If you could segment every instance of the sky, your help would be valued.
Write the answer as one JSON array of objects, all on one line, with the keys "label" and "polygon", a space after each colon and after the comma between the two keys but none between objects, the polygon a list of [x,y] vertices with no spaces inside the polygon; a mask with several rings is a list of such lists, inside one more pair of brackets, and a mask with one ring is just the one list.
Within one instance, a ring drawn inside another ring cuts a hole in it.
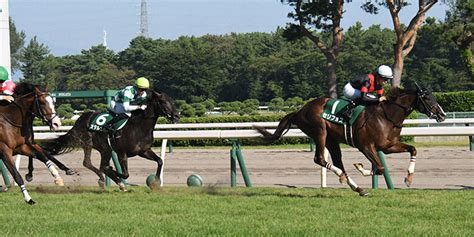
[{"label": "sky", "polygon": [[[104,29],[107,33],[107,46],[116,52],[120,51],[128,47],[129,41],[138,35],[140,23],[140,0],[9,0],[9,7],[10,15],[13,19],[18,30],[24,30],[28,38],[36,35],[38,40],[48,46],[52,54],[59,56],[71,54],[79,54],[82,49],[86,49],[102,43]],[[273,32],[279,27],[283,27],[292,20],[287,18],[287,14],[293,10],[290,6],[281,4],[279,0],[147,0],[149,36],[153,38],[175,39],[181,36],[201,36],[207,34],[214,34],[219,35],[232,33],[263,32]],[[381,13],[377,15],[369,15],[359,8],[363,0],[354,0],[350,3],[345,4],[345,13],[341,24],[345,30],[359,20],[366,27],[379,23],[382,27],[393,28],[390,16],[387,9],[381,9]],[[410,19],[416,14],[417,1],[413,1],[413,5],[400,12],[402,23],[408,24]],[[442,20],[448,6],[438,3],[428,12],[428,16],[432,16]]]}]

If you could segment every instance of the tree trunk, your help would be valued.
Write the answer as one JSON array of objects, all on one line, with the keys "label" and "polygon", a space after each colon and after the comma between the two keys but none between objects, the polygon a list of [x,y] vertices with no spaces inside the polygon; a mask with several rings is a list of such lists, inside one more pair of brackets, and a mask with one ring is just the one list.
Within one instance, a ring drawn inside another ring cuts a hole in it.
[{"label": "tree trunk", "polygon": [[392,86],[400,87],[401,83],[401,78],[403,70],[404,63],[403,54],[403,49],[399,45],[395,45],[394,50],[394,56],[395,62],[393,66],[393,73]]},{"label": "tree trunk", "polygon": [[331,98],[337,98],[337,85],[336,66],[336,58],[334,57],[327,57],[327,71],[328,95]]}]

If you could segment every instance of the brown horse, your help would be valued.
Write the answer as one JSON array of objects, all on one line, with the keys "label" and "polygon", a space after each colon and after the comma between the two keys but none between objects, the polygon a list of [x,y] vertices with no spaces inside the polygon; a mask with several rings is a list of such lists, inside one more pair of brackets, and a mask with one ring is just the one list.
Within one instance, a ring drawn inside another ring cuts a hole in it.
[{"label": "brown horse", "polygon": [[[439,122],[444,121],[446,115],[430,91],[422,90],[417,84],[416,90],[406,90],[394,87],[387,94],[387,100],[375,105],[368,105],[352,126],[352,139],[346,139],[345,126],[327,121],[320,116],[330,98],[320,98],[309,102],[300,109],[285,116],[280,122],[274,134],[269,133],[266,129],[259,127],[254,128],[263,135],[263,139],[268,142],[272,142],[280,138],[283,134],[293,123],[316,143],[314,162],[317,164],[330,170],[340,177],[340,182],[347,182],[351,189],[357,192],[362,196],[369,194],[358,186],[346,173],[342,162],[341,155],[340,143],[348,144],[359,149],[377,169],[375,174],[384,174],[384,168],[377,154],[378,149],[386,154],[406,152],[411,152],[410,164],[406,181],[407,185],[411,184],[413,177],[415,160],[417,153],[415,147],[400,142],[400,134],[404,120],[414,109]],[[334,165],[324,159],[324,148],[329,150]]]},{"label": "brown horse", "polygon": [[17,91],[22,92],[14,94],[15,101],[11,103],[2,102],[2,106],[0,106],[0,155],[6,166],[16,182],[20,187],[25,201],[29,204],[35,203],[29,195],[22,178],[15,166],[14,167],[13,154],[22,154],[30,156],[35,155],[40,159],[47,164],[49,169],[54,176],[60,178],[56,169],[47,159],[42,152],[41,148],[33,143],[31,131],[28,126],[29,121],[31,121],[32,117],[37,117],[43,120],[49,124],[51,129],[56,129],[62,124],[56,115],[54,107],[53,100],[49,94],[40,90],[39,87],[25,83],[20,83],[17,87]]}]

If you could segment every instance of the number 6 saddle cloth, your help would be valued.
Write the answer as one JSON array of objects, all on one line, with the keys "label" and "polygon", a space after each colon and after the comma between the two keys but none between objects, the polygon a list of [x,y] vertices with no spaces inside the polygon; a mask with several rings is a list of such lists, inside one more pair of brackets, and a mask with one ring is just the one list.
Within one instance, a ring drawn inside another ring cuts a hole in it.
[{"label": "number 6 saddle cloth", "polygon": [[[110,112],[103,112],[96,115],[92,118],[88,128],[91,131],[108,131],[103,127],[116,115]],[[127,118],[119,120],[113,126],[114,131],[117,131],[124,127],[128,120],[128,118]]]}]

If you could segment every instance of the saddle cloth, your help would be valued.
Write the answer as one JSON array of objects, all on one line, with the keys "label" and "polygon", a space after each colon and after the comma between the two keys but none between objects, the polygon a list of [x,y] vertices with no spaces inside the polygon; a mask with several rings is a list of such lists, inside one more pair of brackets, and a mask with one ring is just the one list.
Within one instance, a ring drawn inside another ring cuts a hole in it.
[{"label": "saddle cloth", "polygon": [[[108,112],[103,112],[96,115],[92,118],[88,128],[91,131],[105,131],[104,125],[108,123],[114,116],[114,115]],[[124,127],[128,120],[129,119],[122,119],[118,121],[112,126],[115,131],[119,130]]]},{"label": "saddle cloth", "polygon": [[342,110],[350,103],[352,103],[348,100],[343,98],[341,99],[332,99],[327,102],[325,107],[323,111],[320,116],[324,119],[334,123],[341,124],[345,124],[349,123],[351,125],[354,123],[360,114],[365,108],[365,106],[361,105],[359,105],[355,108],[353,109],[351,118],[349,121],[345,121],[345,119],[337,114]]}]

